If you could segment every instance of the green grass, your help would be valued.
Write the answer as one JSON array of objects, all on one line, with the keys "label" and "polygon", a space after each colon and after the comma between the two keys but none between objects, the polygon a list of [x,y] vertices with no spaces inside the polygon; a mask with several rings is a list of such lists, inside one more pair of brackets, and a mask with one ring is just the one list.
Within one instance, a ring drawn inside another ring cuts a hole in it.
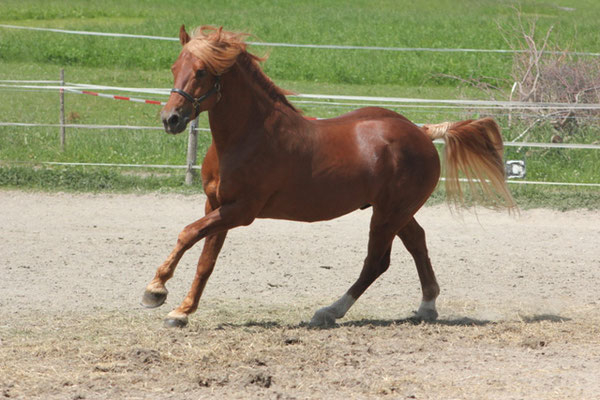
[{"label": "green grass", "polygon": [[[509,183],[509,187],[519,209],[529,209],[543,207],[564,211],[571,209],[589,209],[594,210],[600,208],[600,192],[597,188],[583,187],[551,186],[527,185]],[[441,182],[426,203],[428,205],[435,205],[443,203],[446,201],[444,185]],[[467,197],[467,205],[472,205]]]},{"label": "green grass", "polygon": [[15,165],[0,167],[0,187],[11,189],[23,188],[48,191],[103,192],[139,192],[162,191],[175,191],[181,193],[197,193],[201,191],[201,186],[197,185],[190,187],[184,185],[184,172],[178,172],[163,174],[146,170],[124,174],[112,169],[88,167],[72,167],[34,168]]},{"label": "green grass", "polygon": [[[513,2],[437,0],[429,3],[388,0],[352,1],[251,1],[242,3],[222,0],[205,1],[200,5],[195,1],[165,1],[159,2],[107,1],[95,4],[83,0],[66,2],[26,1],[5,0],[2,6],[2,23],[176,37],[180,23],[193,27],[202,24],[224,25],[228,28],[249,31],[262,41],[273,42],[424,47],[503,48],[508,47],[496,24],[508,27],[514,19]],[[500,55],[342,51],[333,52],[314,49],[295,49],[277,48],[271,52],[271,58],[265,67],[267,73],[276,79],[340,83],[369,84],[437,85],[449,82],[435,74],[446,73],[462,76],[485,76],[500,78],[510,66],[510,55]],[[29,61],[40,63],[155,70],[168,68],[179,49],[176,42],[78,36],[7,30],[2,29],[0,59],[4,61]],[[596,22],[592,2],[579,0],[569,4],[575,11],[567,12],[554,5],[528,1],[521,2],[524,15],[538,17],[541,32],[551,25],[556,25],[556,42],[582,51],[595,49]]]},{"label": "green grass", "polygon": [[[83,1],[4,0],[0,6],[0,23],[8,24],[175,37],[182,22],[189,28],[203,24],[212,24],[253,33],[255,41],[402,47],[509,48],[497,25],[508,27],[515,23],[514,3],[488,0],[458,2],[442,0],[426,3],[387,0],[363,1],[251,1],[242,3],[231,1],[151,1],[111,0],[100,3]],[[505,96],[510,87],[509,77],[512,61],[511,55],[270,48],[252,45],[251,50],[261,54],[270,53],[263,69],[282,87],[298,92],[401,97],[486,99],[488,95],[440,74],[479,78],[501,87],[500,96]],[[45,161],[165,164],[185,164],[187,135],[171,136],[158,131],[144,131],[67,129],[67,146],[63,153],[60,148],[57,128],[0,127],[0,182],[1,186],[70,190],[179,190],[183,171],[114,169],[31,167]],[[92,37],[6,29],[0,28],[0,79],[58,79],[60,68],[66,68],[66,81],[119,86],[170,87],[172,78],[169,68],[181,48],[177,42],[119,38]],[[531,1],[520,2],[524,18],[538,18],[539,34],[554,24],[553,41],[560,46],[580,51],[597,51],[597,5],[590,0],[575,0],[566,4],[575,11],[565,11],[554,4]],[[599,182],[600,154],[597,150],[508,149],[506,158],[527,160],[529,180]],[[66,94],[66,114],[69,123],[90,124],[160,126],[159,107],[72,94]],[[0,88],[1,122],[58,123],[58,94],[53,92],[28,92]],[[593,190],[528,187],[514,189],[516,196],[561,208],[561,204],[600,208]],[[478,117],[474,110],[438,110],[403,107],[394,109],[416,122],[427,123]],[[331,118],[357,106],[297,104],[307,115]],[[574,130],[564,139],[576,143],[594,143],[600,138],[600,132],[595,125]],[[527,140],[547,142],[556,131],[545,125],[532,130]],[[505,116],[497,116],[508,140],[522,133],[526,126],[517,124],[508,130]],[[199,155],[203,154],[210,141],[208,134],[201,131]],[[200,127],[208,127],[206,116],[201,116]],[[579,192],[584,201],[571,201]]]}]

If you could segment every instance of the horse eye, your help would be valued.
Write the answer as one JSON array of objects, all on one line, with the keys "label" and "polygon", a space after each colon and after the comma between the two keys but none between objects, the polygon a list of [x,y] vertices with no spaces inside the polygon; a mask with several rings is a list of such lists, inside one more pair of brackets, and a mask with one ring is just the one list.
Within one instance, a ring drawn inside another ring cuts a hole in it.
[{"label": "horse eye", "polygon": [[196,78],[201,78],[206,75],[206,70],[204,70],[200,69],[202,70],[197,70],[195,76],[196,74]]}]

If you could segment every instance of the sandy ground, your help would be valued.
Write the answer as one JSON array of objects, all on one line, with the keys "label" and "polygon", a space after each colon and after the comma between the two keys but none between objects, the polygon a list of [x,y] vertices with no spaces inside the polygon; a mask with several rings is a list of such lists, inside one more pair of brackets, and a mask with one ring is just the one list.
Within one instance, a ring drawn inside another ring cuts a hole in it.
[{"label": "sandy ground", "polygon": [[171,293],[166,305],[155,311],[139,307],[142,291],[171,249],[181,228],[202,215],[204,196],[55,194],[0,191],[0,276],[0,395],[16,398],[246,398],[363,398],[385,396],[392,398],[600,398],[600,293],[600,213],[594,211],[525,210],[517,218],[483,209],[454,216],[445,205],[423,208],[416,217],[427,233],[429,251],[442,291],[438,302],[439,322],[431,324],[415,324],[409,318],[420,302],[420,288],[414,264],[399,240],[395,241],[390,269],[371,287],[335,329],[313,331],[301,323],[310,319],[314,310],[340,297],[358,276],[366,251],[370,210],[359,211],[336,220],[310,224],[265,220],[231,231],[203,297],[199,311],[191,317],[188,329],[172,331],[161,327],[161,319],[183,298],[190,285],[201,243],[187,253],[168,287]]}]

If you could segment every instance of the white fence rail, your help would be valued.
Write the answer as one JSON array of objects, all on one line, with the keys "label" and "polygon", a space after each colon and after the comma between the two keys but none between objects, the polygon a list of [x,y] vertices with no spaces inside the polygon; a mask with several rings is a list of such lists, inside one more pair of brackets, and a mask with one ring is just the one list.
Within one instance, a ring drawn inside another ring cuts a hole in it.
[{"label": "white fence rail", "polygon": [[[370,105],[405,107],[423,107],[445,109],[450,107],[461,109],[469,107],[480,109],[576,109],[595,110],[600,109],[600,104],[540,103],[532,103],[497,101],[436,99],[418,99],[394,97],[356,96],[341,95],[301,94],[289,97],[300,99],[311,99],[323,101],[311,101],[310,103],[324,106],[341,105],[363,106]],[[160,105],[165,102],[153,100],[146,100],[117,95],[89,91],[88,89],[99,91],[107,90],[134,93],[150,94],[165,96],[169,94],[170,89],[152,88],[128,88],[80,83],[60,84],[62,81],[40,80],[0,80],[0,89],[20,89],[40,91],[45,90],[92,95],[101,97]],[[195,165],[195,159],[189,157],[195,155],[193,150],[188,149],[188,160],[187,165],[127,164],[107,163],[57,162],[48,161],[36,162],[22,162],[0,161],[0,163],[25,163],[43,165],[66,166],[81,166],[137,168],[187,169],[186,182],[191,184],[194,170],[201,168]],[[105,130],[109,129],[152,130],[158,131],[164,128],[153,126],[102,125],[30,123],[1,121],[0,126],[29,127],[49,127]],[[526,147],[572,149],[600,150],[600,145],[590,144],[514,142],[504,142],[506,147]],[[600,187],[600,183],[551,182],[520,180],[508,180],[512,184],[526,184],[560,186],[591,187]],[[211,132],[206,128],[198,128],[194,125],[190,130],[190,142],[197,131]],[[348,101],[365,101],[370,103],[366,104],[348,103]],[[331,100],[344,101],[331,103]]]},{"label": "white fence rail", "polygon": [[[120,129],[131,130],[146,130],[163,131],[164,128],[157,126],[141,126],[119,125],[102,125],[74,124],[65,124],[33,123],[11,122],[0,122],[0,126],[29,127],[50,127],[55,128],[63,126],[67,128],[72,128],[98,130],[103,130],[112,129],[116,130]],[[542,148],[569,149],[577,149],[600,150],[600,144],[586,144],[564,143],[551,143],[529,142],[504,142],[504,147],[519,147]],[[199,128],[197,127],[193,130],[198,131],[210,132],[210,129],[206,128]],[[434,141],[436,143],[443,144],[443,140],[439,139]]]},{"label": "white fence rail", "polygon": [[[328,44],[302,44],[271,42],[256,42],[248,41],[249,44],[258,46],[277,47],[306,48],[336,50],[356,50],[379,51],[410,52],[430,52],[453,53],[498,53],[503,54],[526,53],[526,50],[504,49],[483,49],[461,48],[434,48],[412,47],[361,46]],[[180,39],[173,37],[169,37],[146,35],[142,35],[119,33],[99,32],[61,29],[0,24],[0,28],[50,32],[66,34],[92,36],[145,39],[169,41],[177,41]],[[567,52],[545,51],[546,54],[568,54],[572,55],[598,57],[600,53],[588,52]]]},{"label": "white fence rail", "polygon": [[[191,161],[193,158],[195,150],[188,149],[188,165],[137,164],[121,163],[77,162],[64,162],[42,161],[38,162],[0,161],[0,163],[11,164],[27,164],[57,166],[72,166],[105,167],[130,168],[169,169],[187,169],[186,180],[189,185],[193,180],[193,171],[201,168],[195,164],[195,160]],[[584,144],[549,143],[511,142],[505,142],[504,145],[508,147],[529,147],[546,148],[577,149],[600,150],[600,145]],[[103,125],[64,124],[65,127],[84,129],[94,129],[98,130],[117,129],[162,131],[161,127],[145,126]],[[535,181],[523,180],[507,180],[511,184],[525,184],[559,186],[588,187],[600,187],[600,183],[556,182]],[[29,127],[50,127],[54,128],[63,126],[59,124],[31,123],[9,122],[0,122],[0,126]],[[210,132],[210,129],[193,127],[190,131],[190,137],[199,131]],[[435,143],[443,143],[443,140],[436,140]]]}]

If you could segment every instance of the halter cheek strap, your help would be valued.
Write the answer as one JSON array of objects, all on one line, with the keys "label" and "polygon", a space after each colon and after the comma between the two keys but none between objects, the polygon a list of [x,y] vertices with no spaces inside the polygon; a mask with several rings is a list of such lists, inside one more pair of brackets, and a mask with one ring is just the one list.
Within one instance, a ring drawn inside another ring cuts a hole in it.
[{"label": "halter cheek strap", "polygon": [[171,89],[171,93],[176,93],[180,95],[192,103],[192,104],[197,115],[199,112],[199,108],[201,103],[215,93],[220,93],[220,78],[218,75],[214,84],[211,89],[210,89],[205,93],[199,97],[195,98],[190,94],[181,89],[175,88]]}]

